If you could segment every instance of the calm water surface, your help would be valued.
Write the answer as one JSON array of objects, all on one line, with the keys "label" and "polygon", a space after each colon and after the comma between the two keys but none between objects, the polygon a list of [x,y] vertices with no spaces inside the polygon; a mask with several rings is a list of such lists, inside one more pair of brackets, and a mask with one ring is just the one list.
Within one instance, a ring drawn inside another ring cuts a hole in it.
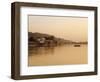
[{"label": "calm water surface", "polygon": [[41,47],[29,48],[28,61],[28,65],[31,66],[43,66],[47,65],[45,66],[50,65],[60,65],[75,64],[86,64],[87,62],[87,46],[86,44],[82,45],[79,47],[74,47],[74,45],[72,44],[68,45],[66,45],[54,47]]}]

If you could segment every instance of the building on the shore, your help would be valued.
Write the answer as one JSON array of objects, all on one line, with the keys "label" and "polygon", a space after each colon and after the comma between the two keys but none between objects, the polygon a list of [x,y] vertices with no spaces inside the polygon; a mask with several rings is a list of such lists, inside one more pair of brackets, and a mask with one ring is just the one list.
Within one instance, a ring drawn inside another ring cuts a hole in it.
[{"label": "building on the shore", "polygon": [[47,40],[47,37],[41,37],[43,38],[38,37],[40,38],[35,38],[35,39],[32,37],[30,37],[29,39],[29,43],[28,41],[29,45],[40,46],[42,47],[43,46],[47,47],[46,46],[48,47],[51,46],[56,46],[57,45],[53,38],[50,39],[49,36]]}]

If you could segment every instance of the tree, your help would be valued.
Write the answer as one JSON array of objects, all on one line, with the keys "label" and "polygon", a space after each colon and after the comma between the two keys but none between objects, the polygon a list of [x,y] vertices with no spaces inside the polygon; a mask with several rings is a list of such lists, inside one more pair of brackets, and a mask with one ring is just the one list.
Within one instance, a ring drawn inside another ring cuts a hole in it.
[{"label": "tree", "polygon": [[27,40],[30,41],[34,41],[34,39],[35,38],[31,37]]}]

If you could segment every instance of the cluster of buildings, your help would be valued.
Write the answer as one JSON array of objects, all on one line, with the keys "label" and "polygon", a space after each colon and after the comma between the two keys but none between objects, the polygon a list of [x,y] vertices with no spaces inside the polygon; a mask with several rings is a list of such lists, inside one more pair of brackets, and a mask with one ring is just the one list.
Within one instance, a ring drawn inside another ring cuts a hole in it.
[{"label": "cluster of buildings", "polygon": [[31,37],[29,38],[28,41],[29,46],[37,47],[41,46],[40,47],[44,46],[43,47],[56,46],[57,44],[57,42],[53,36],[48,36],[50,37],[35,37],[37,38]]}]

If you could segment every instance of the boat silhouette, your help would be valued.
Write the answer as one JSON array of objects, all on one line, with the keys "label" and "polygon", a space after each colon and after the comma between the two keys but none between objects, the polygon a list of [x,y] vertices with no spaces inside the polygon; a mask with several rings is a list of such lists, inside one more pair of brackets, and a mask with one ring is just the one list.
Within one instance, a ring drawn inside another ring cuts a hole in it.
[{"label": "boat silhouette", "polygon": [[80,47],[82,45],[78,44],[75,44],[74,47]]}]

